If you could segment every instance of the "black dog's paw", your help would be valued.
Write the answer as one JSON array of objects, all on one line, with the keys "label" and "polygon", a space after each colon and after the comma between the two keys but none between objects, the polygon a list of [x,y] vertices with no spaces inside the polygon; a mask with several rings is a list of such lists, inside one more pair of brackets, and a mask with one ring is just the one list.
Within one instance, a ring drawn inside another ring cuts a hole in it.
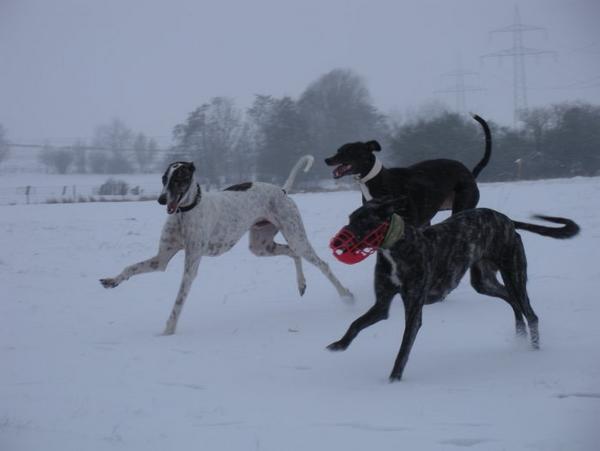
[{"label": "black dog's paw", "polygon": [[392,383],[401,381],[402,376],[401,374],[397,375],[393,373],[389,376],[389,382]]},{"label": "black dog's paw", "polygon": [[348,345],[349,344],[346,344],[341,341],[338,341],[333,343],[327,346],[327,349],[331,351],[343,351],[347,349]]},{"label": "black dog's paw", "polygon": [[117,286],[118,284],[116,280],[112,278],[103,278],[105,279],[100,279],[100,282],[104,288],[113,288]]}]

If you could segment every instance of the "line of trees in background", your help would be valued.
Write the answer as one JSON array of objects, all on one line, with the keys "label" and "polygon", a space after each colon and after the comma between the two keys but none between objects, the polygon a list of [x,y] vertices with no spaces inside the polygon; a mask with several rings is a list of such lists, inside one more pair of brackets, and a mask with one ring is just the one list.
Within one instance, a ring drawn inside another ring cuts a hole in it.
[{"label": "line of trees in background", "polygon": [[8,140],[5,129],[1,123],[0,126],[0,163],[8,157],[10,149]]},{"label": "line of trees in background", "polygon": [[[300,156],[309,153],[314,155],[318,161],[331,154],[342,144],[349,141],[382,137],[388,134],[387,118],[372,104],[367,87],[362,78],[350,70],[336,69],[322,76],[308,86],[297,100],[287,96],[279,98],[268,95],[257,95],[245,114],[228,98],[217,97],[199,107],[188,115],[187,119],[174,128],[174,154],[177,159],[193,159],[208,183],[220,185],[230,182],[255,178],[275,183],[282,183],[291,167]],[[302,179],[315,181],[328,177],[328,169],[322,164],[316,164],[310,174]]]},{"label": "line of trees in background", "polygon": [[[516,128],[498,125],[488,119],[491,130],[493,147],[492,160],[479,177],[484,181],[496,181],[600,175],[600,107],[583,103],[563,103],[529,110],[521,115],[522,127]],[[473,167],[483,154],[483,135],[480,127],[473,120],[451,112],[440,110],[431,116],[409,121],[394,127],[389,139],[390,162],[399,166],[409,165],[425,159],[436,158],[452,158],[463,162],[469,167]]]},{"label": "line of trees in background", "polygon": [[[97,128],[91,143],[78,142],[73,146],[63,148],[47,147],[40,154],[41,161],[53,172],[127,173],[161,171],[167,163],[176,160],[194,160],[204,183],[217,186],[253,179],[282,183],[294,162],[303,154],[312,153],[317,161],[312,171],[302,178],[306,185],[330,178],[330,170],[321,161],[334,153],[338,147],[347,142],[377,139],[384,147],[381,157],[388,166],[405,166],[429,158],[454,158],[472,168],[483,154],[484,142],[482,130],[471,118],[457,114],[437,105],[401,120],[391,118],[378,110],[372,101],[365,80],[349,69],[335,69],[312,82],[297,99],[286,96],[257,95],[249,108],[245,112],[230,98],[216,97],[198,107],[173,129],[173,146],[165,151],[158,148],[156,141],[141,133],[135,133],[118,119]],[[600,174],[600,107],[584,103],[565,103],[528,110],[521,115],[521,127],[500,126],[487,117],[492,131],[493,151],[491,162],[481,175],[481,180],[491,181],[596,175]],[[0,125],[0,162],[9,150],[4,130]]]},{"label": "line of trees in background", "polygon": [[119,119],[114,119],[109,123],[101,125],[96,128],[90,145],[80,139],[71,146],[60,147],[45,145],[39,155],[39,159],[50,171],[62,174],[69,172],[106,174],[141,173],[156,171],[155,163],[158,158],[159,149],[156,140],[148,137],[143,133],[135,133]]}]

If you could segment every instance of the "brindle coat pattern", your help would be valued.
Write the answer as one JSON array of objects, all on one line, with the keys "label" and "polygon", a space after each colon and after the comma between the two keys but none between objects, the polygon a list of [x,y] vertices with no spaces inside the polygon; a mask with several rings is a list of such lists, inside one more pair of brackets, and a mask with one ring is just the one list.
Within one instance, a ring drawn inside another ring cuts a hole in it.
[{"label": "brindle coat pattern", "polygon": [[[499,212],[490,209],[480,208],[457,213],[442,223],[423,229],[416,228],[406,223],[404,236],[389,248],[377,251],[382,256],[377,260],[375,272],[375,304],[363,315],[353,322],[345,334],[340,340],[329,345],[328,349],[335,351],[346,349],[361,330],[383,319],[387,319],[391,301],[397,293],[401,295],[405,311],[405,328],[400,349],[390,376],[390,380],[400,380],[422,321],[422,309],[424,305],[441,301],[457,286],[468,269],[471,274],[471,284],[477,292],[502,299],[508,303],[514,312],[517,335],[526,336],[525,317],[529,328],[532,348],[539,348],[538,318],[531,306],[526,289],[527,265],[524,248],[517,228],[556,238],[568,238],[578,234],[579,228],[575,223],[567,219],[540,216],[539,218],[563,224],[564,228],[552,228],[514,221]],[[372,201],[360,208],[351,215],[348,227],[360,239],[394,212],[402,209],[398,204]],[[501,274],[504,286],[496,278],[497,270]]]}]

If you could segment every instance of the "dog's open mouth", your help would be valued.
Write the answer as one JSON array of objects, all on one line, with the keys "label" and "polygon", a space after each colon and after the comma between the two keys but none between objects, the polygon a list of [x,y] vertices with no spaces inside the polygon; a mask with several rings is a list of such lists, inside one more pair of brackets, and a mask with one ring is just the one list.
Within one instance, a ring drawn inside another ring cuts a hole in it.
[{"label": "dog's open mouth", "polygon": [[176,212],[179,206],[179,204],[183,195],[181,194],[179,195],[178,195],[176,199],[172,201],[167,204],[167,212],[168,214],[172,214]]},{"label": "dog's open mouth", "polygon": [[348,164],[342,164],[338,166],[333,170],[333,176],[335,179],[340,178],[346,175],[352,171],[352,165]]}]

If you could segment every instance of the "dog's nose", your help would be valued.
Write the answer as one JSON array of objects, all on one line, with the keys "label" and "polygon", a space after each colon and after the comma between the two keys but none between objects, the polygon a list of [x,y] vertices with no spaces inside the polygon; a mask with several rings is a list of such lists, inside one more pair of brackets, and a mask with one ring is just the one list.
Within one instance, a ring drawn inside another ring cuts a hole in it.
[{"label": "dog's nose", "polygon": [[167,202],[167,198],[166,194],[161,194],[158,198],[158,203],[161,205],[165,205]]},{"label": "dog's nose", "polygon": [[331,161],[333,157],[329,157],[331,158],[325,158],[324,160],[327,165],[332,165]]}]

